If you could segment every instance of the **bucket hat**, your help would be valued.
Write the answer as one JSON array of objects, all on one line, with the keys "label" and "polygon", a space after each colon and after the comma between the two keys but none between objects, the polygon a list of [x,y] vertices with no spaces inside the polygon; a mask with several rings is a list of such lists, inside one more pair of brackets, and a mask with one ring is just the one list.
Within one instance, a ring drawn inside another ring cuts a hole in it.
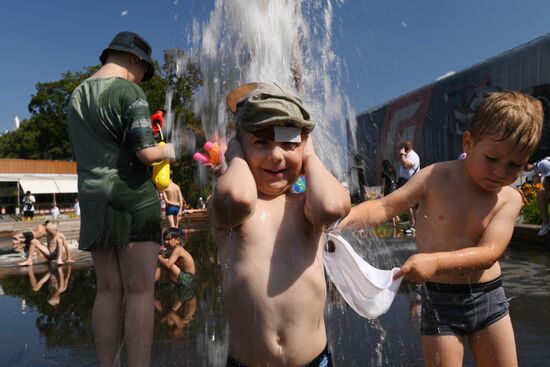
[{"label": "bucket hat", "polygon": [[274,83],[249,83],[240,86],[232,90],[228,95],[226,101],[229,108],[236,116],[237,124],[241,125],[245,130],[252,132],[262,129],[269,126],[285,126],[299,128],[311,132],[316,124],[311,120],[309,111],[304,106],[301,100],[291,92]]},{"label": "bucket hat", "polygon": [[142,81],[147,81],[151,79],[154,74],[154,65],[151,57],[152,49],[148,42],[139,35],[133,32],[124,31],[117,34],[113,39],[107,48],[105,48],[99,58],[102,64],[105,64],[107,57],[108,51],[119,51],[129,53],[138,57],[141,61],[145,62],[148,66],[146,73],[145,73]]}]

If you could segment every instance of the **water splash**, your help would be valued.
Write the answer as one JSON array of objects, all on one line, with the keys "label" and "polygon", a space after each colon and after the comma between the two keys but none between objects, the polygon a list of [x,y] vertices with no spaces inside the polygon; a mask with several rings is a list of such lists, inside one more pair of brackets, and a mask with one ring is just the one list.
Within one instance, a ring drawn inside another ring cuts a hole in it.
[{"label": "water splash", "polygon": [[[228,1],[216,0],[209,18],[205,23],[193,22],[193,52],[201,68],[204,83],[195,98],[195,111],[200,116],[207,138],[218,138],[227,139],[227,129],[230,118],[225,105],[225,97],[230,90],[240,84],[254,81],[275,82],[295,90],[309,108],[317,125],[313,135],[318,155],[338,179],[347,181],[345,175],[347,164],[347,144],[346,121],[353,120],[355,115],[346,96],[341,92],[340,81],[342,63],[332,49],[333,0],[303,1],[299,0],[259,1],[236,0]],[[335,3],[341,7],[342,0]]]}]

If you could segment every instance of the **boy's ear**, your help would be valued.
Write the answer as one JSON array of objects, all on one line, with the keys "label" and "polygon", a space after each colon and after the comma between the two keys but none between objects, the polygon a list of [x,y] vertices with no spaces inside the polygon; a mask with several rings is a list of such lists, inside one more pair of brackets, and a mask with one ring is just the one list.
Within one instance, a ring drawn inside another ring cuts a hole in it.
[{"label": "boy's ear", "polygon": [[129,62],[130,60],[130,64],[135,65],[135,64],[139,64],[141,61],[138,57],[134,55],[130,55]]},{"label": "boy's ear", "polygon": [[474,142],[471,134],[469,131],[465,131],[463,135],[463,152],[464,152],[468,154],[473,146],[474,146]]}]

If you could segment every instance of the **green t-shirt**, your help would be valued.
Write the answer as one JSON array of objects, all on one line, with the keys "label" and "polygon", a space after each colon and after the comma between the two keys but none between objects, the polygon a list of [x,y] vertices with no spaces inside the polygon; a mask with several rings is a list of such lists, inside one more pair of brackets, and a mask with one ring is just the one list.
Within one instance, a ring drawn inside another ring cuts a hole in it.
[{"label": "green t-shirt", "polygon": [[[112,228],[104,228],[118,224],[105,222],[110,206],[123,213],[128,208],[122,201],[139,201],[143,204],[159,200],[157,191],[151,189],[152,185],[150,169],[140,162],[134,153],[139,150],[156,145],[152,133],[149,107],[144,93],[139,86],[122,78],[112,77],[90,79],[86,80],[75,89],[69,101],[67,118],[73,156],[77,164],[79,197],[81,205],[81,222],[80,247],[86,249],[100,241],[104,242],[112,240]],[[114,241],[128,242],[119,238]],[[140,197],[135,197],[138,192]]]}]

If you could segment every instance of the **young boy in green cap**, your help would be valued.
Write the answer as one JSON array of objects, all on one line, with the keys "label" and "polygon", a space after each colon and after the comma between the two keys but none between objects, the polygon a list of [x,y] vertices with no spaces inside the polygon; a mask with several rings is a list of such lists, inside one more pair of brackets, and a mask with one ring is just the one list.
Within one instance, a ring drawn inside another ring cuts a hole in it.
[{"label": "young boy in green cap", "polygon": [[[223,291],[222,296],[230,328],[228,366],[332,366],[324,322],[324,308],[326,292],[323,264],[323,228],[344,217],[350,210],[350,199],[346,190],[325,167],[316,154],[309,134],[315,126],[300,99],[278,85],[252,82],[239,87],[230,92],[227,99],[229,108],[236,114],[237,134],[229,143],[226,154],[227,170],[218,178],[210,203],[209,212],[214,229],[221,267]],[[305,174],[307,189],[303,194],[290,194],[290,188],[301,174]]]}]

